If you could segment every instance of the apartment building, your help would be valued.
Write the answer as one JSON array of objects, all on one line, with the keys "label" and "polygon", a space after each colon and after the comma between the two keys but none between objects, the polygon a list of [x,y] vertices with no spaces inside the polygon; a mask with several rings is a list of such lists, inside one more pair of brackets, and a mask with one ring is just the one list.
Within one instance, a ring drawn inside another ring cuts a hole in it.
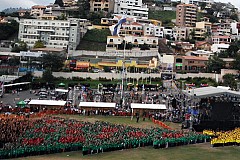
[{"label": "apartment building", "polygon": [[115,0],[114,10],[114,14],[119,15],[128,15],[128,17],[132,17],[142,19],[148,19],[148,9],[147,5],[143,4],[142,1],[143,0]]},{"label": "apartment building", "polygon": [[114,10],[114,0],[90,0],[90,11],[93,12],[104,11],[109,12],[113,12]]},{"label": "apartment building", "polygon": [[126,47],[125,49],[127,50],[140,51],[142,46],[145,45],[147,49],[147,50],[154,51],[158,51],[158,37],[142,36],[141,37],[137,36],[128,36],[124,37],[112,36],[108,36],[107,39],[106,51],[111,51],[122,50],[125,48],[121,48],[121,47],[125,40],[126,42],[126,44],[131,44],[131,47],[129,48]]},{"label": "apartment building", "polygon": [[195,27],[197,19],[197,6],[193,4],[179,4],[178,6],[177,4],[176,15],[176,25],[182,27]]},{"label": "apartment building", "polygon": [[30,13],[30,15],[36,18],[39,16],[42,16],[44,13],[45,8],[46,10],[46,6],[39,5],[36,5],[32,6]]},{"label": "apartment building", "polygon": [[26,42],[29,47],[31,48],[34,46],[35,42],[40,40],[44,42],[45,46],[51,48],[59,48],[72,50],[76,49],[76,48],[80,41],[81,32],[80,25],[80,19],[75,19],[71,18],[73,19],[63,20],[50,20],[28,19],[21,19],[19,26],[19,32],[18,36],[19,40]]}]

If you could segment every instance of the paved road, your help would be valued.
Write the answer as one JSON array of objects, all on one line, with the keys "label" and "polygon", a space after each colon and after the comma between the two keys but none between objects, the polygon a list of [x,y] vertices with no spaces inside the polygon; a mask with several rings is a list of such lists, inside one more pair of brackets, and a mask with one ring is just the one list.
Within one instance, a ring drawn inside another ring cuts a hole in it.
[{"label": "paved road", "polygon": [[18,95],[17,93],[13,94],[5,93],[1,99],[0,97],[0,102],[1,100],[3,104],[10,104],[11,106],[15,106],[17,102],[21,101],[22,100],[31,98],[32,99],[36,99],[39,97],[34,95],[35,94],[30,94],[30,91],[28,90],[26,91],[20,91]]}]

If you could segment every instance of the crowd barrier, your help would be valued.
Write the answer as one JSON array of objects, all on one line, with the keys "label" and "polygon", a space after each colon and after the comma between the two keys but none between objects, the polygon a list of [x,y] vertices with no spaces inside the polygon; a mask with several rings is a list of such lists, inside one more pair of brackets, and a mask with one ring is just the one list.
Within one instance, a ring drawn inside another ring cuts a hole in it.
[{"label": "crowd barrier", "polygon": [[156,124],[157,124],[161,127],[165,129],[167,129],[171,130],[173,129],[164,123],[160,121],[153,118],[152,119],[153,123]]}]

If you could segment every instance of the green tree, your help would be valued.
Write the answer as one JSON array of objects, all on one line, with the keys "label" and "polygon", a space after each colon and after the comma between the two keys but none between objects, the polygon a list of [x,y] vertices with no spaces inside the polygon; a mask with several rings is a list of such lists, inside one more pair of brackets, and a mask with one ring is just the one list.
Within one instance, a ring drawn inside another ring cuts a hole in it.
[{"label": "green tree", "polygon": [[221,69],[225,68],[226,63],[221,59],[217,56],[215,55],[210,57],[209,58],[209,59],[207,63],[207,69],[209,72],[213,72],[220,73],[221,71]]},{"label": "green tree", "polygon": [[79,17],[84,18],[88,18],[88,17],[90,10],[90,5],[89,0],[78,0],[79,12]]},{"label": "green tree", "polygon": [[233,63],[233,68],[237,70],[240,70],[240,55],[238,55],[235,59]]},{"label": "green tree", "polygon": [[223,84],[224,86],[228,86],[232,88],[236,88],[237,84],[233,74],[227,74],[223,76]]},{"label": "green tree", "polygon": [[12,48],[11,52],[15,52],[19,53],[21,51],[27,51],[28,49],[28,47],[26,43],[22,41],[19,42],[12,45],[13,48]]},{"label": "green tree", "polygon": [[36,41],[33,47],[34,48],[45,48],[46,47],[43,42],[44,41],[38,40],[40,41]]},{"label": "green tree", "polygon": [[65,6],[64,5],[63,0],[55,0],[54,4],[57,4],[61,7]]},{"label": "green tree", "polygon": [[67,19],[66,15],[62,13],[61,15],[56,18],[59,20],[67,20]]},{"label": "green tree", "polygon": [[14,57],[12,57],[8,60],[8,64],[11,66],[18,66],[20,63],[20,61],[18,57],[12,56]]},{"label": "green tree", "polygon": [[54,75],[53,77],[52,72],[50,68],[48,68],[43,72],[42,79],[46,82],[53,82],[54,80]]},{"label": "green tree", "polygon": [[19,27],[19,22],[18,24],[15,20],[11,20],[13,21],[10,21],[10,23],[0,23],[0,40],[5,40],[10,39],[8,38],[13,36],[13,35],[18,33]]},{"label": "green tree", "polygon": [[43,66],[44,69],[48,68],[52,70],[50,71],[57,71],[61,70],[64,65],[64,58],[65,60],[64,56],[61,55],[56,53],[50,53],[48,54],[44,54],[42,58],[42,62]]}]

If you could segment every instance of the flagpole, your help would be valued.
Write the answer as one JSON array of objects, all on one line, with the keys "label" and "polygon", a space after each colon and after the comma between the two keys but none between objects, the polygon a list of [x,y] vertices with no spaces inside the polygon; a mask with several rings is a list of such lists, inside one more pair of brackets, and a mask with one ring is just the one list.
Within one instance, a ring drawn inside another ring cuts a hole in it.
[{"label": "flagpole", "polygon": [[123,58],[122,63],[122,91],[121,95],[122,103],[122,108],[124,104],[124,85],[125,71],[125,56],[126,42],[126,30],[125,28],[124,42]]}]

